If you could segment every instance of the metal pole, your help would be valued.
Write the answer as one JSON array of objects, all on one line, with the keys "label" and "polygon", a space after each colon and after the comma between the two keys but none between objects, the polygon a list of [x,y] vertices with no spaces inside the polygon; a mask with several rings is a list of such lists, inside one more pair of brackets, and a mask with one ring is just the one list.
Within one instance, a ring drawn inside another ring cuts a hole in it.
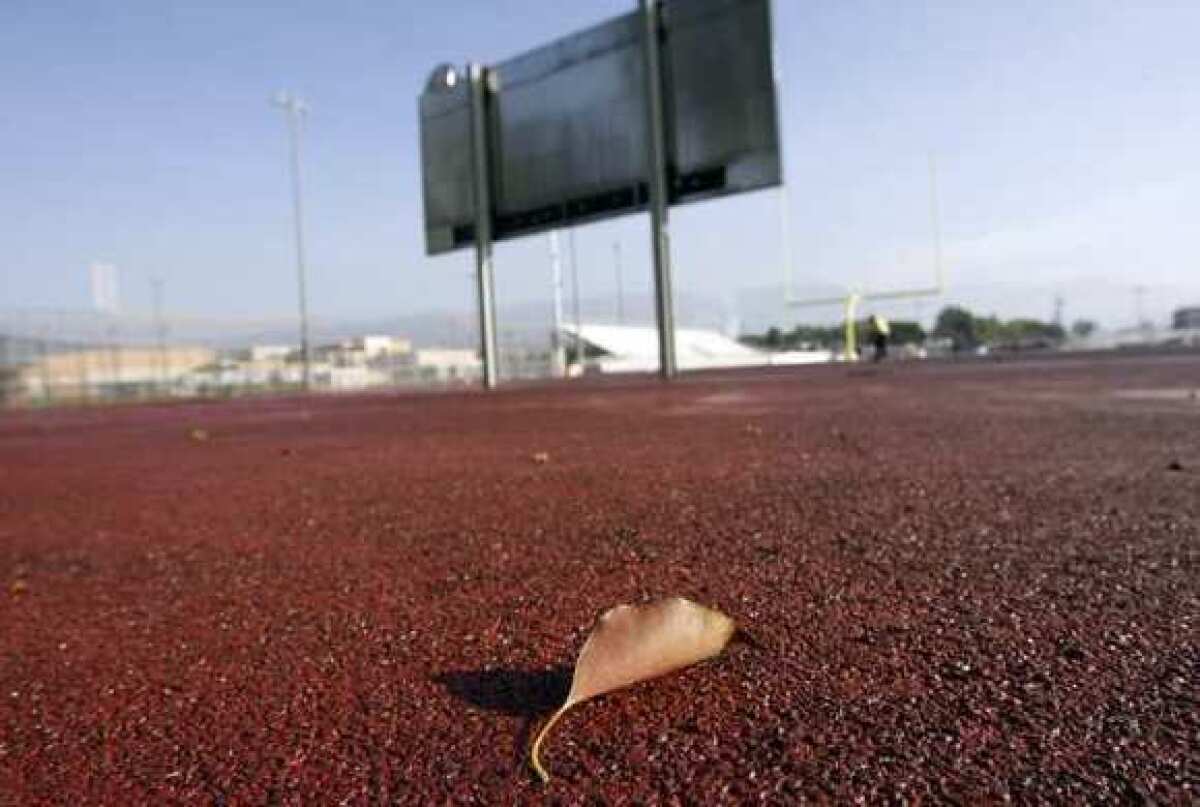
[{"label": "metal pole", "polygon": [[552,342],[552,351],[553,373],[555,377],[564,377],[566,369],[562,333],[563,312],[562,287],[562,265],[558,230],[553,230],[550,234],[550,252],[552,272],[552,279],[554,328]]},{"label": "metal pole", "polygon": [[660,359],[660,376],[668,380],[677,373],[673,301],[668,224],[669,182],[667,161],[660,32],[661,0],[639,0],[643,26],[643,59],[645,72],[648,140],[648,183],[655,279],[655,297]]},{"label": "metal pole", "polygon": [[11,376],[15,379],[17,375],[16,370],[17,361],[13,361],[9,355],[15,350],[10,346],[14,336],[9,334],[0,334],[0,406],[7,404],[9,397],[9,381],[10,375],[8,371],[9,367],[14,367]]},{"label": "metal pole", "polygon": [[302,385],[305,390],[310,389],[310,347],[306,277],[306,269],[302,201],[302,188],[300,144],[303,117],[310,109],[303,100],[286,92],[277,95],[273,103],[284,110],[287,118],[289,133],[297,266],[302,368]]},{"label": "metal pole", "polygon": [[1136,326],[1145,330],[1146,322],[1144,311],[1144,299],[1146,291],[1146,287],[1142,285],[1138,285],[1133,288],[1135,299],[1135,310]]},{"label": "metal pole", "polygon": [[165,340],[166,334],[166,328],[163,316],[163,281],[159,276],[151,279],[152,286],[156,344],[158,355],[158,368],[159,394],[161,394],[166,385],[168,373],[168,363]]},{"label": "metal pole", "polygon": [[490,152],[487,105],[488,101],[488,72],[481,64],[473,63],[468,66],[470,85],[470,102],[475,202],[475,234],[477,290],[480,324],[481,355],[483,364],[483,381],[485,388],[492,389],[498,384],[493,269],[493,248]]},{"label": "metal pole", "polygon": [[48,333],[48,326],[42,325],[38,330],[38,339],[36,348],[38,356],[38,360],[42,383],[43,403],[49,403],[53,400],[54,394],[50,363],[50,352],[48,346],[49,337]]},{"label": "metal pole", "polygon": [[90,343],[82,341],[77,343],[77,366],[79,377],[80,398],[85,401],[90,400],[90,381],[88,363],[88,353],[91,347]]},{"label": "metal pole", "polygon": [[108,335],[110,359],[110,371],[113,383],[109,397],[119,397],[121,384],[121,368],[118,326],[114,323],[108,326]]},{"label": "metal pole", "polygon": [[581,378],[583,374],[583,357],[585,352],[582,330],[580,291],[575,234],[575,229],[571,228],[568,235],[571,260],[572,278],[573,309],[576,328],[575,349],[575,360],[579,365]]}]

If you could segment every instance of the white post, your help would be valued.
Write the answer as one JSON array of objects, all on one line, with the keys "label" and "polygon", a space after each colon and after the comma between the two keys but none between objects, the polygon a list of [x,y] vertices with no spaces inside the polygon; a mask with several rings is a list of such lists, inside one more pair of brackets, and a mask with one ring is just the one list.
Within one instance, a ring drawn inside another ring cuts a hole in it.
[{"label": "white post", "polygon": [[493,268],[493,247],[490,154],[487,107],[488,100],[487,71],[482,65],[473,63],[468,66],[471,97],[471,123],[475,201],[476,276],[480,324],[480,335],[484,387],[490,390],[497,385],[498,377]]},{"label": "white post", "polygon": [[576,330],[575,341],[575,359],[579,366],[581,378],[584,370],[584,341],[582,331],[582,324],[580,290],[575,234],[575,230],[573,226],[569,231],[568,238],[571,258],[573,306]]},{"label": "white post", "polygon": [[552,230],[549,236],[549,241],[552,275],[553,311],[552,358],[552,372],[555,377],[564,377],[566,373],[566,368],[562,334],[563,312],[563,288],[561,256],[558,230]]}]

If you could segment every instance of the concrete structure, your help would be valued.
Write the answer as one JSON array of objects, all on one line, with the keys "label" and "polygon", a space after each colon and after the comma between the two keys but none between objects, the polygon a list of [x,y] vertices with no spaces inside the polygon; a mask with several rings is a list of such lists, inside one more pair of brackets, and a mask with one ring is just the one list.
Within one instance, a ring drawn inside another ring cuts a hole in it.
[{"label": "concrete structure", "polygon": [[323,345],[314,349],[314,356],[320,360],[339,366],[356,366],[391,357],[406,356],[412,352],[412,345],[410,340],[404,338],[385,335],[368,335],[349,339],[338,343]]},{"label": "concrete structure", "polygon": [[405,355],[412,352],[412,345],[411,340],[405,338],[386,335],[366,335],[361,337],[357,337],[349,341],[349,346],[352,350],[360,351],[369,359],[385,356]]},{"label": "concrete structure", "polygon": [[1173,346],[1200,347],[1200,306],[1180,307],[1173,312],[1172,321],[1172,330],[1165,336],[1164,343]]},{"label": "concrete structure", "polygon": [[1193,306],[1176,309],[1173,313],[1173,330],[1200,330],[1200,306]]},{"label": "concrete structure", "polygon": [[389,373],[362,365],[336,366],[314,365],[312,372],[312,380],[316,387],[338,391],[367,389],[372,387],[385,386],[392,381]]},{"label": "concrete structure", "polygon": [[430,348],[415,350],[414,355],[414,363],[420,380],[442,382],[467,381],[476,381],[482,377],[482,362],[477,351],[465,349]]},{"label": "concrete structure", "polygon": [[[197,368],[178,381],[179,390],[186,394],[202,394],[224,389],[243,388],[277,388],[303,385],[303,368],[296,351],[291,352],[298,358],[294,361],[282,359],[240,360],[221,358]],[[328,365],[313,365],[311,369],[315,372],[319,368]]]},{"label": "concrete structure", "polygon": [[[627,372],[653,372],[659,368],[659,349],[657,332],[653,327],[582,324],[582,340],[574,324],[563,324],[561,330],[568,344],[578,345],[581,340],[585,348],[585,370],[589,372],[616,373]],[[751,348],[715,330],[677,329],[675,335],[677,361],[680,369],[687,370],[730,367],[811,364],[833,361],[833,354],[826,350],[767,352]]]},{"label": "concrete structure", "polygon": [[288,356],[298,349],[288,345],[253,345],[247,350],[246,355],[251,362],[272,361],[281,361],[286,360]]},{"label": "concrete structure", "polygon": [[199,347],[167,346],[162,349],[147,347],[113,346],[115,347],[50,353],[21,366],[16,373],[14,397],[27,399],[113,397],[147,388],[168,388],[177,384],[197,368],[212,364],[218,357],[214,350]]},{"label": "concrete structure", "polygon": [[1087,337],[1074,339],[1069,344],[1069,349],[1078,350],[1098,350],[1133,349],[1159,347],[1185,347],[1200,348],[1200,328],[1174,328],[1147,323],[1142,325],[1111,330],[1098,329]]}]

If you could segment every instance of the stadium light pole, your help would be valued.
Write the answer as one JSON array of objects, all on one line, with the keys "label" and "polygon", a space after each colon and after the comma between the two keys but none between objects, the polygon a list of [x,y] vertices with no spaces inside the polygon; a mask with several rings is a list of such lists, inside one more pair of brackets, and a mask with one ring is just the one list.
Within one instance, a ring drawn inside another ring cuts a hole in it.
[{"label": "stadium light pole", "polygon": [[579,366],[581,378],[583,374],[584,364],[583,360],[584,356],[580,293],[578,266],[575,235],[575,228],[571,227],[568,231],[569,248],[571,260],[573,306],[575,325],[575,360]]},{"label": "stadium light pole", "polygon": [[166,335],[167,331],[163,311],[163,278],[154,275],[151,280],[153,307],[153,314],[158,363],[159,394],[166,386],[167,378],[169,374],[166,347]]},{"label": "stadium light pole", "polygon": [[1147,323],[1145,315],[1144,300],[1147,290],[1146,286],[1140,284],[1133,287],[1133,291],[1135,302],[1135,327],[1145,330]]},{"label": "stadium light pole", "polygon": [[302,369],[302,387],[307,391],[310,387],[310,350],[303,218],[300,143],[304,117],[309,113],[309,107],[304,100],[287,91],[279,91],[272,100],[272,105],[283,110],[288,124],[297,265]]},{"label": "stadium light pole", "polygon": [[556,229],[551,231],[549,238],[552,278],[553,310],[552,361],[552,372],[555,378],[566,376],[566,367],[564,351],[564,341],[562,333],[563,313],[563,285],[561,253],[559,239],[559,231]]}]

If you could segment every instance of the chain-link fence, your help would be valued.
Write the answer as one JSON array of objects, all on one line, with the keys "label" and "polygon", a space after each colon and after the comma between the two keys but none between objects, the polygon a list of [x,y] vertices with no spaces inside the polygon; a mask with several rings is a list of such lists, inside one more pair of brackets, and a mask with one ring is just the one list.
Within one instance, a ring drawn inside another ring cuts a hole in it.
[{"label": "chain-link fence", "polygon": [[[467,386],[479,383],[482,370],[472,328],[461,319],[422,325],[423,339],[407,335],[403,325],[377,327],[313,323],[306,369],[296,323],[287,319],[233,320],[106,314],[90,312],[14,311],[0,313],[0,399],[7,407],[284,393],[302,391],[345,391],[436,386]],[[540,329],[501,331],[500,372],[508,380],[546,378],[555,372],[550,334]]]}]

